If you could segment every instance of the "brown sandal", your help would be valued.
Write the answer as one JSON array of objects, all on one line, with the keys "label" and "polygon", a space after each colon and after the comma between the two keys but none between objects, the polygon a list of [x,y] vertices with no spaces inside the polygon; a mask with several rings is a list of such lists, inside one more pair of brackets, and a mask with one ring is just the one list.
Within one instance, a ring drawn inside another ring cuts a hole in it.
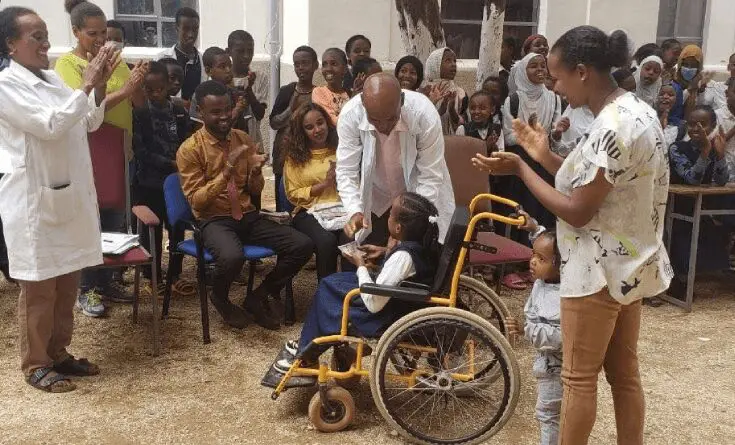
[{"label": "brown sandal", "polygon": [[52,367],[36,368],[31,375],[26,378],[27,383],[37,389],[51,393],[63,393],[72,391],[76,389],[76,385],[67,377],[63,374],[57,373],[55,375],[49,376],[49,374],[56,371]]}]

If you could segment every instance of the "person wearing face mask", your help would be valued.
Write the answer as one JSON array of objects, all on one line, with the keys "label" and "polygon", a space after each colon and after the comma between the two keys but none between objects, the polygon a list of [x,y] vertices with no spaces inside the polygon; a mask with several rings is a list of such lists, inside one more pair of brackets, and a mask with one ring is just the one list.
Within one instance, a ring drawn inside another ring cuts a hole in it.
[{"label": "person wearing face mask", "polygon": [[697,97],[700,92],[704,92],[704,85],[701,85],[703,61],[703,54],[701,48],[695,45],[688,45],[682,50],[678,60],[678,66],[674,80],[672,84],[676,92],[676,100],[672,109],[669,115],[669,121],[674,125],[679,125],[693,109],[697,103]]},{"label": "person wearing face mask", "polygon": [[366,80],[362,94],[353,98],[344,106],[337,125],[339,140],[336,169],[337,189],[350,219],[344,230],[347,236],[361,242],[369,258],[379,251],[366,245],[385,246],[389,237],[387,224],[392,200],[405,191],[418,193],[431,201],[439,209],[440,242],[444,239],[455,206],[452,186],[444,155],[444,142],[440,117],[433,103],[423,94],[401,89],[399,81],[390,73],[377,73]]},{"label": "person wearing face mask", "polygon": [[[102,9],[93,3],[81,0],[65,0],[65,7],[70,16],[73,33],[77,40],[77,44],[71,52],[63,55],[56,61],[54,69],[65,84],[72,88],[79,88],[83,81],[83,72],[92,58],[96,56],[104,46],[114,50],[117,45],[107,43],[107,21]],[[119,63],[107,82],[99,88],[98,95],[106,90],[107,98],[105,106],[105,124],[121,128],[132,134],[133,126],[132,112],[134,103],[141,105],[145,103],[141,87],[148,66],[140,61],[131,71],[125,63]],[[83,270],[78,306],[86,316],[98,317],[104,314],[105,307],[102,301],[102,295],[115,302],[128,303],[132,302],[132,296],[126,293],[122,285],[112,280],[113,270],[107,269]],[[120,231],[124,226],[125,213],[118,210],[100,208],[100,222],[103,231]],[[126,146],[126,162],[132,162],[133,150]]]}]

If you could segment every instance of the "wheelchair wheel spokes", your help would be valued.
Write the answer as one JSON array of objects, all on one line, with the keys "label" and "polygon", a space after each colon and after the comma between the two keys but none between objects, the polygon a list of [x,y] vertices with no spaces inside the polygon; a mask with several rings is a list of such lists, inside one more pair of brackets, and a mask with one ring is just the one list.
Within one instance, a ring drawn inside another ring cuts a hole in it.
[{"label": "wheelchair wheel spokes", "polygon": [[[480,318],[480,324],[471,317],[434,315],[414,323],[406,322],[385,341],[382,338],[371,375],[371,390],[381,413],[406,437],[420,443],[473,443],[485,440],[496,432],[507,419],[509,407],[511,411],[517,397],[517,367],[505,344],[498,345],[497,340],[501,335]],[[411,363],[403,362],[397,369],[394,358],[407,351],[420,351]],[[478,369],[485,369],[489,366],[497,366],[499,375],[478,375]],[[453,312],[461,312],[454,309],[432,308]]]},{"label": "wheelchair wheel spokes", "polygon": [[497,294],[485,284],[473,278],[462,275],[460,279],[458,291],[458,307],[473,313],[487,320],[503,334],[507,336],[507,331],[505,323],[505,319],[510,316],[510,312]]}]

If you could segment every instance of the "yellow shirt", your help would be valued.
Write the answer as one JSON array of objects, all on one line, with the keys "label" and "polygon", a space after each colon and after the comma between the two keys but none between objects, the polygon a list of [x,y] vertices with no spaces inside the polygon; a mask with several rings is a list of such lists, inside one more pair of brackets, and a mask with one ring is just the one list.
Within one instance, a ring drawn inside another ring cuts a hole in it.
[{"label": "yellow shirt", "polygon": [[303,165],[295,165],[290,159],[286,159],[284,167],[285,189],[288,200],[297,207],[297,211],[300,209],[308,209],[317,204],[341,202],[337,192],[336,185],[327,189],[319,196],[311,196],[311,187],[320,183],[326,179],[327,173],[330,168],[330,162],[336,162],[336,153],[334,149],[325,148],[311,150],[312,158]]},{"label": "yellow shirt", "polygon": [[[73,89],[78,89],[82,87],[83,78],[82,74],[88,63],[88,62],[71,52],[62,56],[56,61],[55,70],[65,83]],[[133,125],[132,112],[133,108],[130,99],[125,99],[113,108],[106,111],[104,122],[126,130],[131,134]],[[123,60],[118,66],[107,83],[107,94],[113,93],[121,89],[131,76],[131,71]]]}]

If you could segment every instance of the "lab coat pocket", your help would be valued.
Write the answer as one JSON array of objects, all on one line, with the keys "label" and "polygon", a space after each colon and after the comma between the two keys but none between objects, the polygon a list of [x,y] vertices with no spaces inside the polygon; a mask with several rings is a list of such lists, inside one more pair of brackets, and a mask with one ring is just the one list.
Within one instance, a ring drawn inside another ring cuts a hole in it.
[{"label": "lab coat pocket", "polygon": [[50,225],[60,225],[69,222],[77,214],[78,208],[78,199],[75,193],[75,188],[73,182],[67,185],[53,188],[44,186],[41,187],[39,210],[39,216],[42,223]]}]

